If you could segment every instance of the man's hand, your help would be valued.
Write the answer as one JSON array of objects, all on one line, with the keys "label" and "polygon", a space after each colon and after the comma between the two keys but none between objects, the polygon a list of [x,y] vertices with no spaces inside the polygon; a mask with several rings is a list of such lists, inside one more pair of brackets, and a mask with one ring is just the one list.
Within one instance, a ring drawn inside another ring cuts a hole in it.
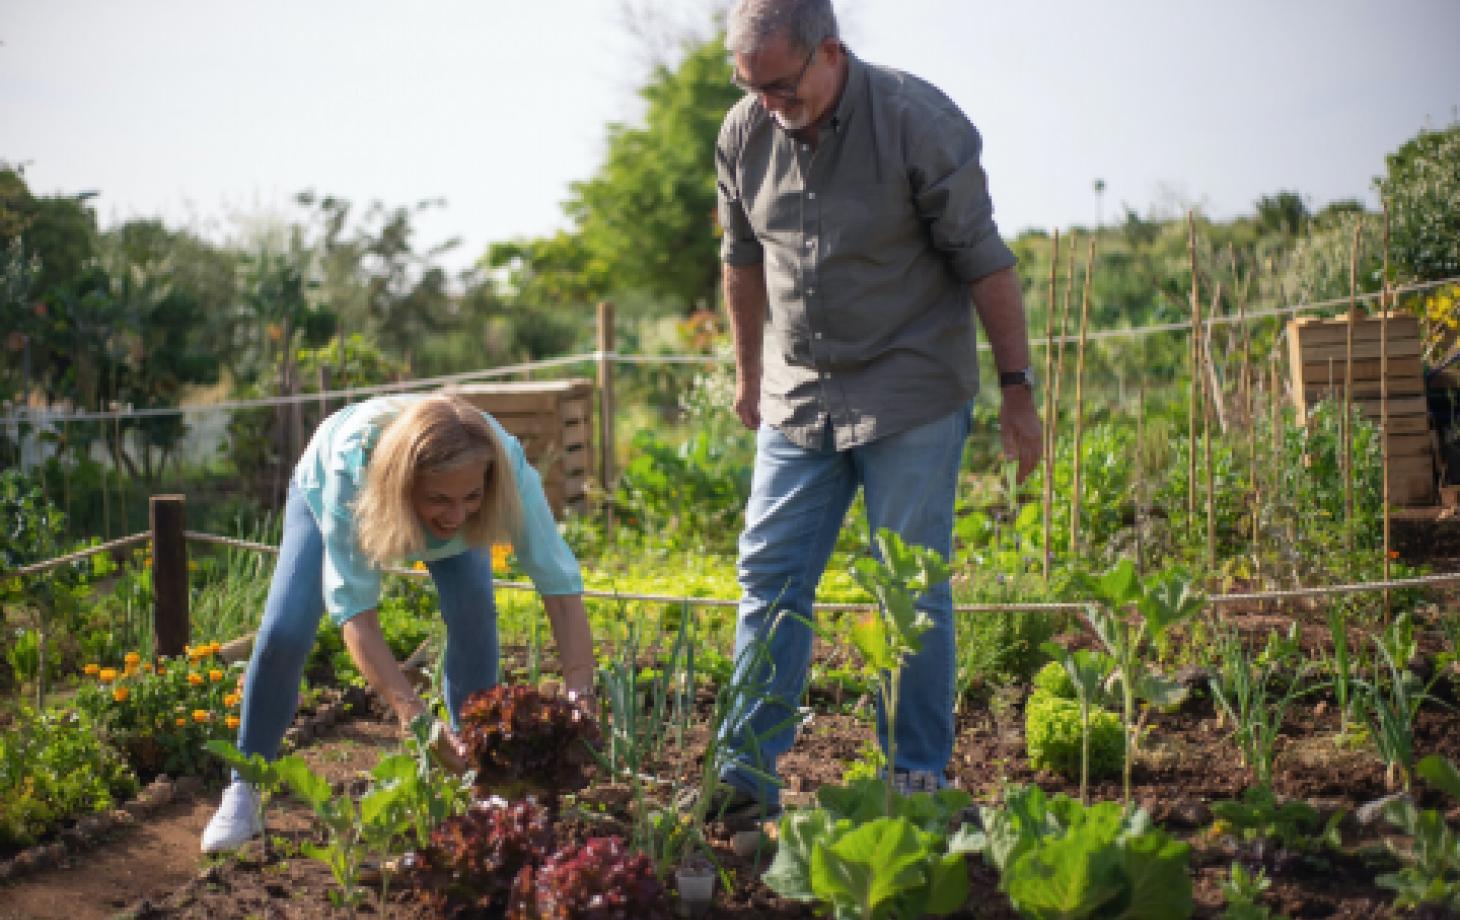
[{"label": "man's hand", "polygon": [[1002,445],[1005,456],[1018,462],[1018,481],[1023,482],[1040,463],[1043,447],[1042,425],[1034,398],[1033,390],[1026,386],[1011,386],[1002,389],[1002,403],[1000,411],[1000,425]]},{"label": "man's hand", "polygon": [[736,389],[733,407],[735,413],[745,427],[753,431],[759,429],[761,419],[759,407],[760,397],[760,381],[758,373],[754,376],[743,373],[737,373]]}]

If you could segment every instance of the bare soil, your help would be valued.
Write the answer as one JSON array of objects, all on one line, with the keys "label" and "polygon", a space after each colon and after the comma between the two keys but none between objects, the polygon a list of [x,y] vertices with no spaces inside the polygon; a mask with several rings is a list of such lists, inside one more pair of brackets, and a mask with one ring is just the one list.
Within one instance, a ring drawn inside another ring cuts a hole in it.
[{"label": "bare soil", "polygon": [[[1198,917],[1219,917],[1224,904],[1220,886],[1234,860],[1264,863],[1274,883],[1264,903],[1283,917],[1383,918],[1397,916],[1390,893],[1374,884],[1375,876],[1394,867],[1383,825],[1360,826],[1351,812],[1389,792],[1382,766],[1372,751],[1340,744],[1334,707],[1324,702],[1292,708],[1279,750],[1274,786],[1278,795],[1304,799],[1324,810],[1344,809],[1343,850],[1312,861],[1293,854],[1261,855],[1209,832],[1212,801],[1236,798],[1252,780],[1208,699],[1197,693],[1180,711],[1154,715],[1133,772],[1133,795],[1168,831],[1189,842]],[[0,886],[0,917],[69,920],[110,917],[221,920],[236,918],[342,918],[351,915],[326,898],[334,883],[324,865],[300,855],[305,840],[321,840],[304,806],[287,799],[270,805],[267,844],[255,842],[231,857],[205,858],[198,850],[199,837],[216,801],[216,789],[180,799],[69,853],[63,864]],[[949,771],[979,801],[994,802],[1003,784],[1037,782],[1047,790],[1077,794],[1076,785],[1057,776],[1031,770],[1024,753],[1021,704],[1009,706],[967,705],[959,714],[959,741]],[[874,735],[866,709],[820,705],[782,765],[790,803],[809,801],[819,786],[838,781]],[[331,727],[300,750],[316,768],[337,783],[356,781],[399,739],[394,724],[367,710]],[[810,906],[781,900],[758,882],[760,864],[738,858],[722,832],[713,840],[717,857],[735,878],[732,891],[719,891],[709,917],[814,917]],[[1458,678],[1446,677],[1437,686],[1453,708],[1427,707],[1416,726],[1416,754],[1441,753],[1460,763],[1460,711],[1454,707]],[[976,858],[968,861],[972,895],[960,917],[1007,918],[1015,916],[992,871]],[[1447,530],[1432,540],[1403,533],[1399,545],[1442,571],[1460,571],[1460,533]],[[1321,611],[1300,609],[1245,612],[1235,618],[1255,630],[1300,619],[1305,646],[1327,642]],[[358,909],[358,914],[414,919],[430,915],[398,884],[383,904],[374,896]],[[681,786],[693,782],[703,739],[691,739],[656,768],[659,775]],[[1119,780],[1094,784],[1091,798],[1119,800]],[[1422,806],[1453,806],[1416,786]],[[604,830],[601,824],[566,829],[571,837]],[[1453,610],[1457,595],[1444,594],[1439,603]]]}]

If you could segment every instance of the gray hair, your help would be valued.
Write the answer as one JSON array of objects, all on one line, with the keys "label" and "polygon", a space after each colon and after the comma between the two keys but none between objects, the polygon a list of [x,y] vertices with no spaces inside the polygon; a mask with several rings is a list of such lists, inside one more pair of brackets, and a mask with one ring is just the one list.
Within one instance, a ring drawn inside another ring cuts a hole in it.
[{"label": "gray hair", "polygon": [[733,53],[753,54],[759,51],[775,36],[785,34],[793,48],[808,51],[827,39],[839,39],[839,32],[831,0],[737,0],[727,16],[726,48]]}]

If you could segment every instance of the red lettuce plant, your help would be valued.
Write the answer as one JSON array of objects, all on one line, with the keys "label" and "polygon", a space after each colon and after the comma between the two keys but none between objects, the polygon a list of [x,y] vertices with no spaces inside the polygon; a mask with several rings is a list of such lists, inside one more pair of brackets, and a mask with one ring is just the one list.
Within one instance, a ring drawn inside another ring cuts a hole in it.
[{"label": "red lettuce plant", "polygon": [[414,857],[409,878],[422,900],[441,916],[452,918],[502,915],[518,873],[542,864],[555,849],[555,835],[547,809],[528,801],[509,805],[478,802],[464,814],[445,819],[432,831],[430,845]]},{"label": "red lettuce plant", "polygon": [[559,850],[533,875],[528,869],[521,872],[514,888],[508,914],[509,920],[669,920],[671,914],[665,890],[655,875],[652,863],[645,855],[629,851],[619,837],[590,838],[583,846]]},{"label": "red lettuce plant", "polygon": [[587,784],[586,768],[593,762],[592,750],[602,742],[596,721],[574,701],[545,695],[528,686],[500,686],[471,694],[461,709],[461,737],[466,749],[469,766],[475,769],[478,795],[498,794],[512,800],[535,792],[551,807],[562,794],[583,789]]}]

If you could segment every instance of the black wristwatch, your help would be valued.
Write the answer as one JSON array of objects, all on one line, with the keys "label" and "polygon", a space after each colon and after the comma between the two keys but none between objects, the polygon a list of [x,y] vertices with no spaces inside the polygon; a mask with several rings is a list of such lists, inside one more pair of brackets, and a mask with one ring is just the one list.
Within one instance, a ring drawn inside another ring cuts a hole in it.
[{"label": "black wristwatch", "polygon": [[1000,372],[999,377],[999,387],[1004,388],[1015,386],[1025,386],[1031,390],[1035,389],[1035,377],[1031,368],[1027,367],[1018,371]]}]

